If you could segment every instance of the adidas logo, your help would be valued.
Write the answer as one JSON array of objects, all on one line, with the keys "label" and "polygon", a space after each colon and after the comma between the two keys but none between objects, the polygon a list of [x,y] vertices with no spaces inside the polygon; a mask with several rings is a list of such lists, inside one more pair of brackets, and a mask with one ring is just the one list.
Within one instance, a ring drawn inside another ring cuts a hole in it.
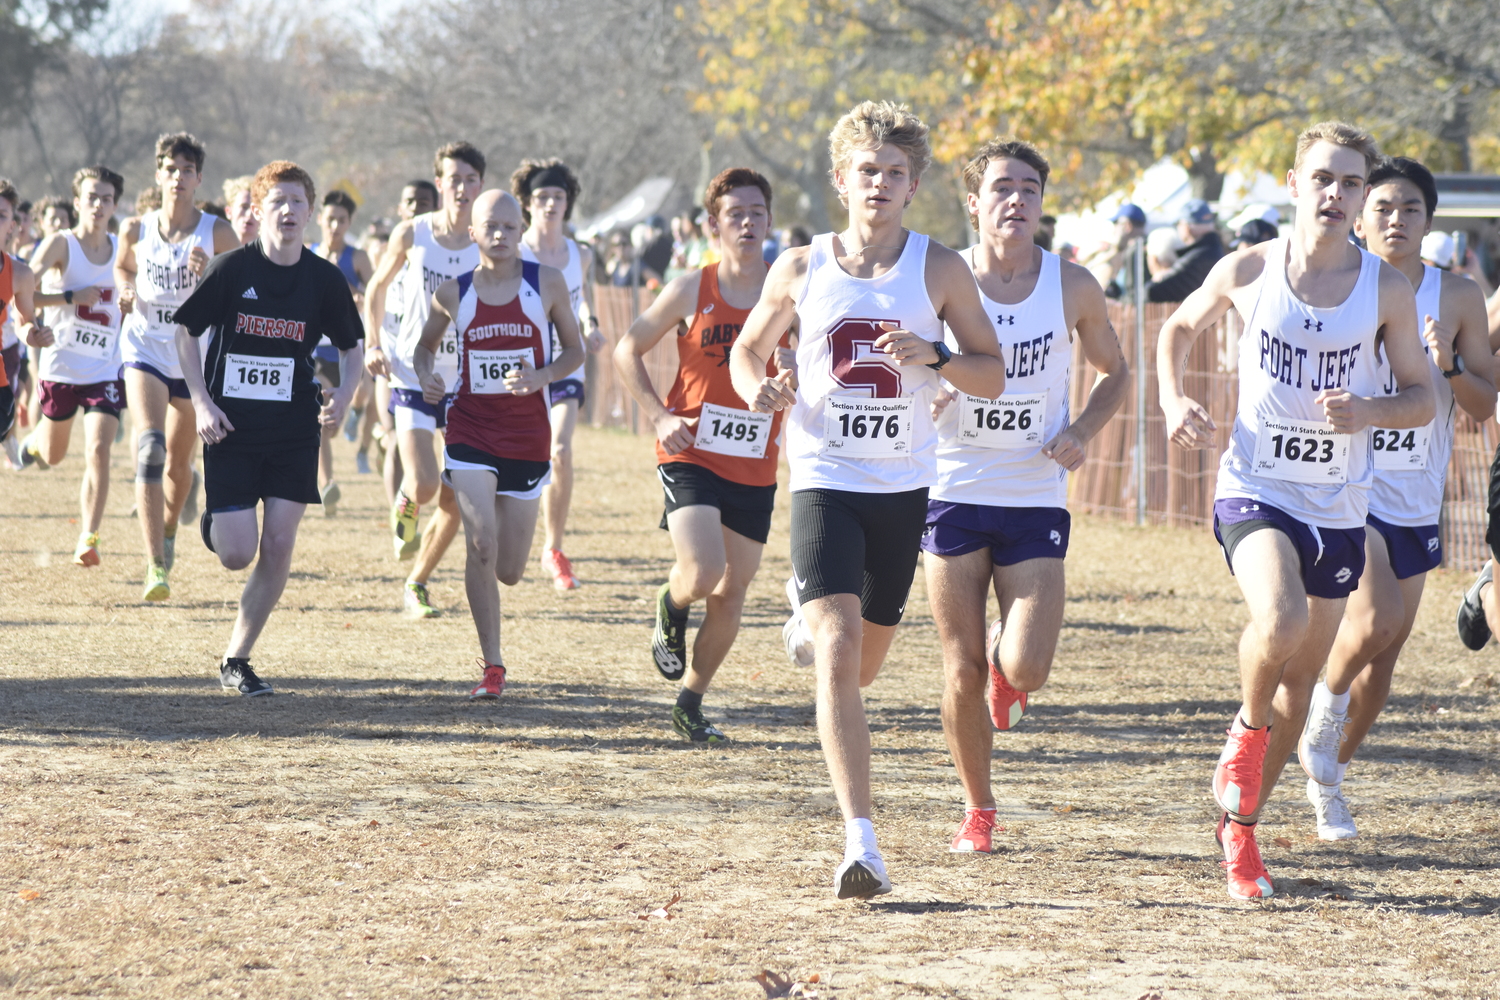
[{"label": "adidas logo", "polygon": [[246,289],[242,296],[243,299],[257,300],[258,296],[252,286]]}]

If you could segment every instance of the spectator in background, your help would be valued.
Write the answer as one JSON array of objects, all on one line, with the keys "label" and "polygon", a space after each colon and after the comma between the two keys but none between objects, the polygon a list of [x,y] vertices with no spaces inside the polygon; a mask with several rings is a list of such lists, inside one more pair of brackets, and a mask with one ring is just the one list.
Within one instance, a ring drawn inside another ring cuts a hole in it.
[{"label": "spectator in background", "polygon": [[1432,230],[1423,239],[1421,245],[1421,257],[1423,261],[1435,267],[1467,277],[1476,282],[1487,299],[1495,292],[1483,272],[1473,248],[1465,241],[1464,255],[1466,259],[1461,264],[1457,260],[1458,244],[1452,233]]},{"label": "spectator in background", "polygon": [[1191,199],[1183,208],[1177,223],[1177,232],[1186,245],[1170,270],[1148,282],[1145,290],[1147,300],[1153,302],[1180,302],[1201,285],[1213,266],[1226,252],[1218,232],[1216,215],[1207,202],[1201,199]]},{"label": "spectator in background", "polygon": [[[653,215],[644,222],[643,243],[637,245],[637,254],[642,266],[643,283],[652,288],[659,288],[671,263],[673,252],[673,241],[665,219],[658,215]],[[632,233],[632,242],[635,242],[636,232],[642,228],[638,226]]]},{"label": "spectator in background", "polygon": [[1146,249],[1146,265],[1149,276],[1153,280],[1169,271],[1186,245],[1174,227],[1162,227],[1150,232],[1147,238]]},{"label": "spectator in background", "polygon": [[1080,263],[1093,273],[1110,298],[1124,298],[1130,278],[1129,253],[1133,241],[1146,235],[1146,216],[1143,209],[1131,203],[1124,203],[1109,220],[1115,225],[1114,238],[1081,259]]},{"label": "spectator in background", "polygon": [[633,282],[634,278],[635,256],[633,247],[629,238],[624,232],[617,231],[611,235],[605,266],[609,284],[618,287],[629,287]]},{"label": "spectator in background", "polygon": [[1052,250],[1057,220],[1055,216],[1043,214],[1040,218],[1038,227],[1033,238],[1036,245],[1049,252]]},{"label": "spectator in background", "polygon": [[1236,250],[1242,247],[1254,245],[1278,238],[1279,231],[1276,225],[1262,218],[1252,218],[1244,223],[1239,229],[1230,245],[1230,250]]},{"label": "spectator in background", "polygon": [[7,246],[0,246],[0,251],[8,252],[14,255],[20,255],[20,248],[24,245],[31,245],[35,239],[32,229],[32,211],[33,207],[31,201],[21,201],[15,210],[15,222]]},{"label": "spectator in background", "polygon": [[783,249],[787,249],[810,245],[812,240],[810,231],[804,226],[797,225],[783,231],[782,238]]},{"label": "spectator in background", "polygon": [[220,203],[209,201],[203,201],[198,203],[196,207],[201,211],[209,215],[224,219],[228,222],[228,216],[226,208]]},{"label": "spectator in background", "polygon": [[28,260],[33,256],[42,242],[55,233],[70,229],[77,225],[77,217],[71,201],[55,195],[48,195],[39,201],[34,212],[37,237],[29,246],[24,247],[19,255]]},{"label": "spectator in background", "polygon": [[162,208],[162,197],[160,188],[154,184],[140,190],[135,198],[133,208],[135,215],[139,218],[147,213]]}]

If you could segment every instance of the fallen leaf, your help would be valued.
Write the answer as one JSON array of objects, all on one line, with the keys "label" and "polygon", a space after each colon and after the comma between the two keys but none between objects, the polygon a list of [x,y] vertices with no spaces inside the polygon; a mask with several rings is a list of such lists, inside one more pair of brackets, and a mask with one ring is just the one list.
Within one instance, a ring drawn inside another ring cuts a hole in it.
[{"label": "fallen leaf", "polygon": [[807,982],[810,983],[815,984],[820,982],[820,975],[817,973],[813,973],[808,977]]},{"label": "fallen leaf", "polygon": [[1293,844],[1292,841],[1284,837],[1276,837],[1273,842],[1278,846],[1288,849],[1292,848]]},{"label": "fallen leaf", "polygon": [[41,892],[34,890],[21,890],[19,895],[22,900],[28,901],[32,901],[40,898]]},{"label": "fallen leaf", "polygon": [[670,908],[678,903],[682,898],[680,893],[674,892],[672,898],[665,904],[661,907],[645,915],[640,915],[639,919],[646,920],[654,917],[659,919],[670,920],[675,919],[677,915],[670,913]]},{"label": "fallen leaf", "polygon": [[368,934],[362,936],[362,940],[371,940],[375,939],[375,935]]},{"label": "fallen leaf", "polygon": [[346,622],[343,627],[347,629],[352,627],[352,623],[350,623]]},{"label": "fallen leaf", "polygon": [[758,670],[759,671],[754,672],[749,679],[753,682],[758,681],[761,677],[763,672]]},{"label": "fallen leaf", "polygon": [[1348,901],[1350,897],[1337,893],[1331,893],[1328,898],[1339,901]]},{"label": "fallen leaf", "polygon": [[376,820],[372,820],[367,824],[369,828],[376,828],[380,826],[380,823]]},{"label": "fallen leaf", "polygon": [[1070,813],[1076,810],[1072,804],[1064,806],[1056,807],[1052,810],[1056,813]]},{"label": "fallen leaf", "polygon": [[764,970],[753,977],[761,985],[768,999],[785,997],[789,996],[793,983],[789,977],[783,976],[769,970]]}]

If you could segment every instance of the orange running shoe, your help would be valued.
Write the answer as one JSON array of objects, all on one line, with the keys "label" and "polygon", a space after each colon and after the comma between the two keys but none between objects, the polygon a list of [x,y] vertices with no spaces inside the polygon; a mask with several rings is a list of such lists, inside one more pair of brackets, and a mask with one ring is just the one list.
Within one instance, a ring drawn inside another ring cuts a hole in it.
[{"label": "orange running shoe", "polygon": [[101,559],[98,549],[100,537],[98,533],[85,533],[81,534],[76,548],[73,560],[74,564],[81,567],[92,567],[100,565]]},{"label": "orange running shoe", "polygon": [[996,728],[1003,731],[1013,728],[1020,722],[1026,710],[1028,698],[1027,693],[1016,690],[1007,680],[999,664],[998,648],[1004,622],[998,618],[990,627],[986,642],[986,656],[991,682],[988,694],[991,719]]},{"label": "orange running shoe", "polygon": [[506,669],[503,665],[486,663],[482,658],[476,662],[483,668],[483,678],[480,684],[471,690],[467,700],[499,700],[505,684]]},{"label": "orange running shoe", "polygon": [[1262,860],[1255,837],[1255,825],[1245,825],[1231,821],[1226,812],[1221,817],[1216,833],[1216,839],[1222,847],[1226,859],[1220,864],[1227,871],[1227,890],[1230,897],[1241,900],[1268,898],[1275,895],[1271,878]]},{"label": "orange running shoe", "polygon": [[1258,806],[1261,792],[1263,765],[1268,743],[1270,725],[1254,730],[1246,727],[1237,714],[1228,732],[1228,739],[1215,770],[1212,785],[1213,794],[1220,808],[1235,815],[1246,816],[1253,814]]},{"label": "orange running shoe", "polygon": [[553,586],[560,591],[566,591],[579,588],[579,583],[572,570],[570,560],[558,549],[548,548],[543,551],[541,559],[542,565],[553,577]]},{"label": "orange running shoe", "polygon": [[996,812],[994,808],[983,809],[967,808],[963,820],[950,845],[950,853],[992,853],[992,833],[997,828],[995,824]]}]

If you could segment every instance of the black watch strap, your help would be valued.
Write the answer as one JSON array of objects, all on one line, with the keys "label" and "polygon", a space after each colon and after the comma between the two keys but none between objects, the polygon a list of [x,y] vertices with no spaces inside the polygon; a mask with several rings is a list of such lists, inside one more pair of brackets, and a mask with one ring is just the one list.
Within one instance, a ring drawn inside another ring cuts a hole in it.
[{"label": "black watch strap", "polygon": [[1453,369],[1442,371],[1443,376],[1447,379],[1451,379],[1461,374],[1465,371],[1463,360],[1461,355],[1455,354]]},{"label": "black watch strap", "polygon": [[940,370],[951,360],[952,356],[951,352],[943,341],[934,341],[933,345],[938,355],[938,360],[934,363],[929,364],[926,366],[936,371]]}]

